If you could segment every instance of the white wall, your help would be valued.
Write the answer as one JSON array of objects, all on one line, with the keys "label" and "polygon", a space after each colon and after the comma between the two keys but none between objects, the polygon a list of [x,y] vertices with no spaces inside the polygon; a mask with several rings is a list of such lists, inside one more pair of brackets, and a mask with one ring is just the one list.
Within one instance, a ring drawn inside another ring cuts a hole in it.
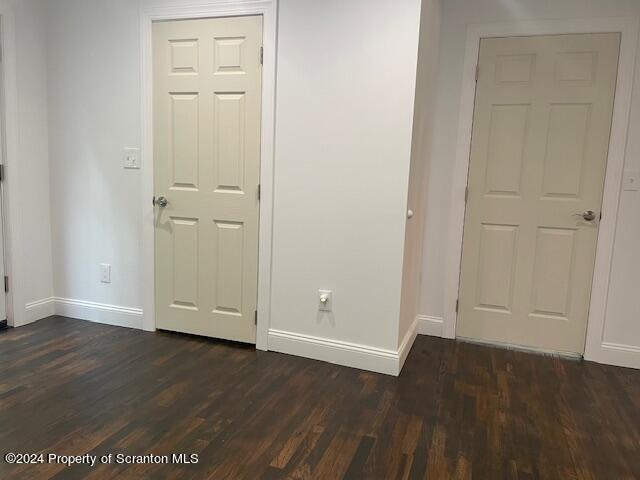
[{"label": "white wall", "polygon": [[[420,222],[424,222],[420,313],[434,319],[443,316],[443,276],[452,169],[455,152],[466,28],[468,24],[519,19],[640,15],[640,4],[634,0],[451,0],[443,1],[439,61],[433,50],[438,30],[435,0],[424,0],[422,42],[417,99],[414,94],[420,0],[359,0],[341,1],[280,0],[272,328],[395,351],[412,320],[416,294],[410,289],[421,253],[414,240],[420,238]],[[126,307],[140,307],[140,180],[138,172],[121,169],[122,147],[140,145],[140,69],[139,6],[143,4],[176,3],[169,0],[0,0],[0,9],[10,2],[15,7],[18,90],[15,163],[8,165],[12,191],[12,238],[15,266],[24,273],[14,275],[17,323],[48,311],[37,304],[30,311],[23,306],[54,296]],[[640,234],[640,193],[626,192],[622,194],[605,338],[607,342],[640,347],[640,323],[637,319],[634,291],[640,269],[640,253],[635,247]],[[316,314],[317,288],[335,290],[335,314],[324,318]],[[630,135],[627,169],[640,169],[640,137]],[[400,299],[407,202],[417,213],[406,229],[405,296]],[[407,198],[414,99],[416,128],[411,192]],[[98,263],[113,264],[113,284],[99,283]],[[631,132],[640,126],[640,99],[634,96]],[[423,87],[437,74],[437,90]]]},{"label": "white wall", "polygon": [[401,343],[410,331],[419,311],[421,266],[423,249],[426,207],[427,175],[431,161],[430,156],[433,138],[434,117],[434,107],[436,98],[437,76],[441,14],[440,9],[440,0],[423,0],[422,3],[414,119],[408,198],[408,208],[412,210],[415,216],[406,223],[400,322],[399,341]]},{"label": "white wall", "polygon": [[[280,0],[279,24],[271,329],[392,350],[397,350],[403,249],[418,44],[420,0]],[[121,148],[141,145],[139,2],[130,0],[47,0],[49,105],[55,293],[57,297],[134,308],[140,307],[141,182],[138,173],[121,169]],[[317,292],[321,287],[334,290],[334,314],[325,318],[317,315]],[[98,263],[112,263],[112,285],[99,283]]]},{"label": "white wall", "polygon": [[0,9],[6,16],[5,20],[13,23],[12,27],[5,23],[13,37],[7,46],[13,46],[13,52],[7,52],[5,60],[9,75],[14,74],[13,92],[10,84],[8,94],[15,96],[8,100],[8,141],[11,149],[6,160],[10,202],[6,207],[8,224],[10,291],[13,302],[13,318],[9,318],[11,324],[18,326],[33,320],[33,316],[41,313],[37,302],[53,295],[50,207],[47,108],[46,32],[43,11],[38,0],[18,0],[11,2],[0,2]]},{"label": "white wall", "polygon": [[[429,178],[423,265],[423,280],[420,310],[422,314],[442,318],[444,310],[442,288],[447,245],[448,213],[458,127],[458,118],[467,25],[474,23],[484,23],[527,19],[584,18],[603,16],[640,16],[640,3],[634,0],[512,0],[447,0],[443,5],[443,12],[438,88],[437,117]],[[630,346],[640,351],[640,318],[637,313],[637,290],[640,282],[640,251],[637,246],[640,235],[640,192],[623,192],[620,201],[620,210],[604,337],[605,342]],[[626,163],[626,169],[640,170],[640,137],[636,133],[640,126],[640,70],[637,69]]]},{"label": "white wall", "polygon": [[[272,328],[393,350],[397,350],[402,266],[417,57],[420,4],[418,0],[324,0],[283,0],[280,5],[279,32],[273,275]],[[334,315],[317,315],[317,291],[321,288],[334,290]]]},{"label": "white wall", "polygon": [[[140,49],[138,3],[130,0],[47,0],[50,155],[52,164],[51,181],[55,295],[62,298],[129,307],[139,307],[141,302],[140,276],[141,212],[140,171],[122,169],[123,147],[140,147]],[[112,264],[112,284],[101,284],[99,274],[99,263]]]}]

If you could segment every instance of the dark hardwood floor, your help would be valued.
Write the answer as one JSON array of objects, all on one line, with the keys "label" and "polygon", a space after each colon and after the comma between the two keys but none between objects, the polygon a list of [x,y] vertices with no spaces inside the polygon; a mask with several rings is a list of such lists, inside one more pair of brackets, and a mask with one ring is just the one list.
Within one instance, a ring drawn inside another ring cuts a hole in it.
[{"label": "dark hardwood floor", "polygon": [[575,362],[419,336],[399,379],[280,354],[259,352],[245,346],[168,333],[149,333],[56,317],[0,334],[0,455],[12,452],[72,455],[198,453],[199,463],[187,465],[105,465],[68,467],[57,464],[11,465],[0,459],[0,479],[109,479],[113,478],[244,479],[364,478],[379,479],[640,479],[640,371]]}]

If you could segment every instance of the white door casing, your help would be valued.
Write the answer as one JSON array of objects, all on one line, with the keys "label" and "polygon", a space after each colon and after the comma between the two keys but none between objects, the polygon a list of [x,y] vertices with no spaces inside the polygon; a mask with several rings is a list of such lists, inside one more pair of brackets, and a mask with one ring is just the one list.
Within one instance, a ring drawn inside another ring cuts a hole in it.
[{"label": "white door casing", "polygon": [[617,73],[620,34],[611,34],[539,36],[485,39],[481,43],[469,180],[469,199],[466,213],[457,334],[462,337],[571,353],[583,353],[599,221],[588,222],[574,214],[590,210],[600,213]]},{"label": "white door casing", "polygon": [[[6,220],[5,213],[4,194],[5,192],[4,185],[0,185],[0,282],[2,285],[0,287],[0,321],[7,320],[7,294],[6,296],[4,281],[6,273],[5,268],[6,255],[5,246],[5,224]],[[0,170],[2,174],[0,181],[4,182],[4,175],[6,143],[5,139],[6,109],[4,82],[4,71],[5,67],[2,55],[0,55],[0,107],[3,109],[0,113]],[[4,33],[3,16],[0,14],[0,51],[4,51]]]},{"label": "white door casing", "polygon": [[154,191],[156,198],[166,197],[168,204],[156,208],[155,274],[156,292],[156,324],[158,328],[252,343],[256,341],[255,313],[257,300],[260,152],[262,16],[245,16],[155,23],[153,27],[154,59]]},{"label": "white door casing", "polygon": [[[5,272],[5,256],[4,233],[4,225],[5,221],[4,212],[3,195],[0,194],[0,284],[1,282],[0,291],[0,321],[7,320],[7,297],[4,286]],[[1,154],[0,157],[0,165],[3,165],[1,161]]]}]

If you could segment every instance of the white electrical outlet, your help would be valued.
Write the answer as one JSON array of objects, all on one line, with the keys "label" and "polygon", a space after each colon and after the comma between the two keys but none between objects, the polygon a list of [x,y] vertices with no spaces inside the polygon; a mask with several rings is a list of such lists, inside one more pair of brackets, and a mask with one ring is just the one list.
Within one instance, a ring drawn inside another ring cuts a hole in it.
[{"label": "white electrical outlet", "polygon": [[325,312],[331,312],[333,304],[333,292],[328,290],[319,290],[318,295],[319,306],[319,310]]},{"label": "white electrical outlet", "polygon": [[123,156],[123,167],[126,169],[140,169],[140,149],[136,148],[125,148]]},{"label": "white electrical outlet", "polygon": [[100,264],[100,270],[101,282],[104,283],[111,283],[111,265],[107,264]]}]

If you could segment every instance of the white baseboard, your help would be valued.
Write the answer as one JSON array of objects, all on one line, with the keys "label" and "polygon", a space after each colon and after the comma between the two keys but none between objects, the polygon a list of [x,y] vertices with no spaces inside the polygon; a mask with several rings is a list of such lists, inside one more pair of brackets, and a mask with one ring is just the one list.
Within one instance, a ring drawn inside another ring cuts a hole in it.
[{"label": "white baseboard", "polygon": [[600,348],[595,352],[585,354],[585,359],[599,363],[637,369],[640,369],[640,347],[613,343],[609,342],[603,342]]},{"label": "white baseboard", "polygon": [[417,323],[417,330],[418,334],[422,335],[426,335],[438,337],[443,337],[443,331],[444,321],[442,317],[436,317],[424,315],[418,315],[416,319]]},{"label": "white baseboard", "polygon": [[[271,329],[268,342],[269,350],[395,376],[399,375],[414,342],[417,334],[443,337],[443,318],[418,315],[403,340],[398,351],[387,350],[346,342]],[[111,325],[139,329],[143,328],[143,311],[139,308],[131,308],[56,297],[51,297],[25,304],[25,321],[15,327],[23,326],[53,315],[58,315]],[[640,347],[607,342],[603,342],[598,351],[585,354],[586,360],[609,365],[640,369]]]},{"label": "white baseboard", "polygon": [[50,297],[25,304],[25,316],[24,321],[13,326],[20,327],[54,315],[59,315],[77,319],[118,326],[138,329],[142,329],[142,319],[143,313],[141,309],[102,304],[93,302],[54,297]]},{"label": "white baseboard", "polygon": [[413,322],[409,329],[406,333],[404,338],[399,348],[398,354],[399,358],[398,371],[398,375],[399,375],[403,367],[407,357],[410,352],[412,348],[418,333],[417,330],[418,321],[416,317]]},{"label": "white baseboard", "polygon": [[[589,352],[585,353],[585,359],[591,361],[602,364],[638,369],[640,369],[640,346],[634,346],[619,344],[608,342],[603,342],[601,346],[594,352]],[[442,318],[423,315],[418,315],[416,319],[417,321],[417,334],[443,337],[444,329],[443,330],[444,321]],[[489,345],[496,345],[496,342],[488,342]]]},{"label": "white baseboard", "polygon": [[51,297],[28,303],[25,306],[25,315],[24,322],[18,325],[13,325],[16,327],[23,326],[48,317],[55,314],[55,301],[54,297]]},{"label": "white baseboard", "polygon": [[415,338],[415,322],[408,333],[398,351],[389,350],[330,339],[272,329],[268,332],[268,350],[318,360],[331,363],[394,376],[398,376]]},{"label": "white baseboard", "polygon": [[55,297],[55,314],[63,316],[105,324],[136,329],[142,329],[143,317],[142,309],[117,306],[85,301]]}]

